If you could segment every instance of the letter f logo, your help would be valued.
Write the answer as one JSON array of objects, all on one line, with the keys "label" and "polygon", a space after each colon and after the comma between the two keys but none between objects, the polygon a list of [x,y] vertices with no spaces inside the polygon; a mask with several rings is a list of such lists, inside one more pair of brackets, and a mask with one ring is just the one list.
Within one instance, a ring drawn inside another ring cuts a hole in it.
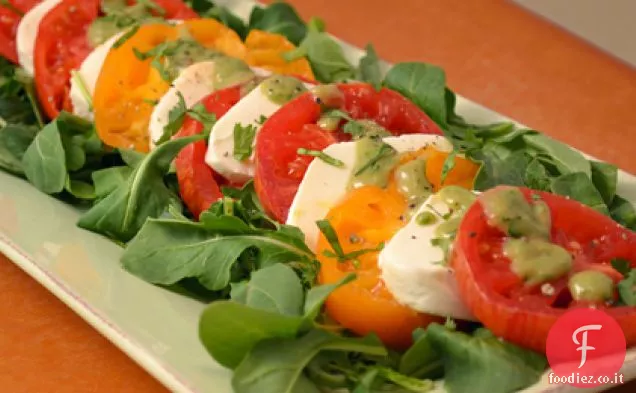
[{"label": "letter f logo", "polygon": [[[602,326],[603,325],[598,324],[594,325],[588,325],[582,326],[574,331],[572,335],[572,339],[575,344],[580,345],[577,349],[577,351],[581,351],[581,362],[578,368],[581,368],[586,362],[586,356],[588,350],[595,350],[595,347],[589,346],[587,345],[588,341],[588,331],[593,330],[601,330]],[[580,342],[577,337],[582,332],[582,339]]]}]

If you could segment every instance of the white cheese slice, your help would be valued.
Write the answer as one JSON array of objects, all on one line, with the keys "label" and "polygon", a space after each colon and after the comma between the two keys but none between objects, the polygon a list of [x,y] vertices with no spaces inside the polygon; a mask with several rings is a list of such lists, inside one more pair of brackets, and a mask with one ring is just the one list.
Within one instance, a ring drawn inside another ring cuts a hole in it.
[{"label": "white cheese slice", "polygon": [[[159,140],[163,134],[164,128],[169,123],[169,114],[179,104],[179,92],[183,96],[187,109],[191,108],[205,97],[217,90],[213,77],[215,74],[215,64],[214,59],[193,64],[183,70],[173,82],[171,88],[167,91],[154,108],[151,116],[149,125],[150,145],[151,150],[155,147],[155,142]],[[251,69],[259,76],[268,75],[268,71],[258,68]]]},{"label": "white cheese slice", "polygon": [[21,20],[18,26],[16,34],[16,45],[19,62],[21,66],[30,76],[34,76],[34,51],[40,23],[49,11],[61,2],[61,0],[45,0],[27,12]]},{"label": "white cheese slice", "polygon": [[[343,198],[348,192],[347,187],[354,168],[356,156],[356,142],[342,142],[327,147],[323,152],[328,155],[343,162],[345,167],[336,167],[326,163],[319,159],[314,159],[308,168],[290,208],[287,220],[287,224],[299,227],[305,235],[307,245],[314,251],[319,237],[319,230],[316,225],[316,221],[323,219],[331,208]],[[409,134],[396,137],[387,137],[382,140],[401,153],[418,150],[428,145],[433,145],[440,151],[450,151],[452,147],[451,143],[444,137],[437,135],[415,134]]]},{"label": "white cheese slice", "polygon": [[[92,99],[97,81],[106,58],[113,45],[124,33],[119,33],[109,39],[100,45],[91,52],[82,63],[80,67],[77,71],[77,76],[70,79],[71,83],[70,96],[73,107],[73,112],[78,116],[89,120],[93,120],[93,113],[91,104],[88,98]],[[81,82],[85,86],[86,92],[82,91]],[[87,98],[85,94],[89,95]]]},{"label": "white cheese slice", "polygon": [[422,205],[407,225],[398,231],[385,246],[381,252],[378,261],[383,281],[397,301],[419,312],[466,320],[476,320],[460,298],[452,269],[442,263],[444,256],[442,248],[432,245],[431,240],[437,237],[435,233],[437,227],[444,221],[440,218],[436,223],[428,225],[421,225],[416,222],[417,215],[424,212],[444,215],[449,212],[449,208],[437,195],[433,195]]},{"label": "white cheese slice", "polygon": [[[237,124],[246,127],[250,125],[256,128],[257,134],[263,124],[259,120],[263,115],[266,119],[283,106],[273,102],[262,92],[260,84],[244,97],[222,117],[218,120],[211,131],[205,160],[210,167],[230,181],[240,183],[251,179],[254,175],[254,155],[243,161],[241,161],[233,157],[234,145],[234,129]],[[304,84],[309,89],[314,85]]]}]

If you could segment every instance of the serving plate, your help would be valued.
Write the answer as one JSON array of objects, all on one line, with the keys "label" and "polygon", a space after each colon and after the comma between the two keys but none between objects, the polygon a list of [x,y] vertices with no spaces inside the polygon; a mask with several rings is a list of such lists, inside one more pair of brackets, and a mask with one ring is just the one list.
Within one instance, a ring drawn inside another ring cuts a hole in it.
[{"label": "serving plate", "polygon": [[[149,372],[169,389],[176,392],[200,392],[231,393],[230,372],[219,365],[208,355],[198,340],[197,328],[199,316],[206,305],[158,287],[153,286],[125,272],[118,264],[123,249],[106,239],[75,226],[82,212],[46,195],[22,180],[0,171],[0,251],[51,292]],[[510,120],[458,96],[456,111],[471,121],[484,123]],[[621,171],[619,175],[619,194],[636,203],[636,177]],[[247,0],[216,1],[227,6],[238,15],[246,18],[255,3]],[[566,385],[548,385],[547,372],[542,381],[525,391],[530,392],[563,392],[575,389]],[[622,370],[625,380],[636,378],[636,349],[631,349]],[[355,62],[362,54],[361,50],[341,42],[348,58]],[[586,391],[598,391],[608,387],[600,387]]]}]

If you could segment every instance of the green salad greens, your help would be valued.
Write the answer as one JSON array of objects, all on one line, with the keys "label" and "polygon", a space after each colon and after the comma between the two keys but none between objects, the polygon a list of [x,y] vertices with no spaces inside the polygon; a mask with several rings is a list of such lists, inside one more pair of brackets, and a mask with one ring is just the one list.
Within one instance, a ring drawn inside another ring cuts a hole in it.
[{"label": "green salad greens", "polygon": [[[357,277],[354,272],[335,284],[316,285],[320,266],[298,228],[278,223],[266,215],[250,181],[241,188],[223,188],[223,197],[195,220],[181,201],[172,162],[180,151],[189,144],[206,139],[206,134],[173,139],[187,115],[211,126],[217,119],[201,105],[188,109],[182,96],[156,149],[148,154],[110,148],[101,142],[92,123],[65,112],[46,125],[37,102],[32,80],[19,68],[0,57],[0,168],[25,179],[42,192],[83,209],[78,225],[117,242],[125,248],[121,261],[123,269],[144,280],[209,303],[201,317],[198,330],[201,341],[214,360],[234,371],[232,385],[237,393],[307,393],[327,391],[372,392],[427,392],[442,386],[449,393],[510,393],[536,383],[547,366],[544,356],[503,341],[476,323],[458,328],[452,320],[413,331],[413,345],[400,353],[385,347],[376,336],[357,337],[330,319],[321,309],[329,294]],[[462,155],[480,164],[474,187],[479,191],[503,184],[521,186],[568,196],[612,217],[617,222],[636,231],[636,212],[631,203],[617,194],[618,170],[611,164],[590,160],[572,148],[538,132],[509,123],[473,124],[456,114],[456,95],[447,87],[445,72],[435,65],[413,62],[397,63],[384,74],[378,55],[371,44],[357,64],[348,59],[339,43],[326,33],[324,22],[314,17],[306,24],[291,5],[281,2],[255,7],[246,21],[207,0],[193,0],[186,2],[202,16],[216,18],[245,38],[252,28],[285,35],[297,48],[284,54],[287,61],[306,56],[318,81],[325,83],[364,80],[378,89],[387,88],[397,91],[421,108],[445,133],[455,147],[443,166],[442,178],[453,168],[455,156]],[[636,305],[634,286],[636,271],[618,259],[615,266],[625,275],[619,287],[622,303]],[[256,129],[242,130],[234,155],[249,158]],[[347,133],[359,135],[361,124],[335,110],[332,116],[349,120]],[[324,234],[334,230],[326,222],[318,223]],[[352,258],[342,253],[336,246],[333,255]]]}]

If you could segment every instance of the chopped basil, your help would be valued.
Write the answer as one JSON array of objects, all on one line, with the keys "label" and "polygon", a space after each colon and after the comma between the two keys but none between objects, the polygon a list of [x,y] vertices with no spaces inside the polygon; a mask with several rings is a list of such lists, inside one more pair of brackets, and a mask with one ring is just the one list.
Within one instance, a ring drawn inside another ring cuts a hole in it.
[{"label": "chopped basil", "polygon": [[202,124],[204,132],[210,132],[212,128],[217,121],[216,114],[209,112],[203,103],[196,103],[192,108],[187,111],[188,116]]},{"label": "chopped basil", "polygon": [[159,100],[157,99],[143,99],[142,101],[152,106],[156,106],[159,102]]},{"label": "chopped basil", "polygon": [[268,117],[262,114],[261,114],[259,118],[256,121],[257,124],[262,125],[267,121]]},{"label": "chopped basil", "polygon": [[377,165],[381,160],[395,156],[397,152],[393,147],[385,143],[382,143],[376,154],[357,170],[353,175],[358,176],[361,174]]},{"label": "chopped basil", "polygon": [[341,168],[345,166],[344,162],[329,155],[321,151],[302,148],[297,149],[297,155],[303,155],[312,156],[318,158],[324,162],[328,164],[336,167]]},{"label": "chopped basil", "polygon": [[316,222],[316,224],[321,232],[325,237],[325,238],[329,243],[336,255],[340,257],[345,255],[334,228],[332,227],[330,223],[327,219],[323,219]]},{"label": "chopped basil", "polygon": [[254,139],[256,135],[257,129],[254,125],[250,124],[246,126],[244,126],[239,123],[235,124],[233,132],[234,146],[233,154],[234,158],[240,161],[243,161],[247,159],[251,156],[253,148],[252,147]]},{"label": "chopped basil", "polygon": [[177,105],[169,111],[168,119],[168,123],[164,126],[163,133],[160,139],[155,142],[158,145],[167,141],[173,136],[177,133],[182,126],[186,116],[187,112],[187,108],[185,100],[181,92],[177,91],[178,101]]},{"label": "chopped basil", "polygon": [[345,253],[334,229],[328,220],[324,219],[316,222],[321,232],[325,237],[333,251],[327,250],[323,251],[323,255],[332,258],[336,258],[340,264],[351,260],[356,268],[359,263],[357,258],[367,253],[381,251],[384,247],[384,243],[380,243],[377,247],[357,250],[349,253]]},{"label": "chopped basil", "polygon": [[440,180],[441,184],[443,185],[448,175],[455,165],[455,159],[457,152],[456,150],[453,150],[447,157],[444,162],[441,173]]},{"label": "chopped basil", "polygon": [[89,111],[93,111],[92,97],[87,87],[84,79],[80,73],[76,70],[71,70],[71,79],[75,82],[79,89],[81,94],[88,104],[89,106]]},{"label": "chopped basil", "polygon": [[131,38],[137,33],[141,26],[139,23],[132,25],[132,28],[127,31],[113,43],[112,48],[117,49],[122,46]]},{"label": "chopped basil", "polygon": [[188,109],[182,93],[177,91],[178,101],[177,105],[170,110],[168,117],[168,122],[164,127],[163,133],[160,139],[154,142],[157,145],[161,144],[169,140],[181,129],[187,115],[202,124],[204,133],[209,132],[216,121],[216,115],[212,113],[209,113],[203,104],[199,103],[190,109]]}]

